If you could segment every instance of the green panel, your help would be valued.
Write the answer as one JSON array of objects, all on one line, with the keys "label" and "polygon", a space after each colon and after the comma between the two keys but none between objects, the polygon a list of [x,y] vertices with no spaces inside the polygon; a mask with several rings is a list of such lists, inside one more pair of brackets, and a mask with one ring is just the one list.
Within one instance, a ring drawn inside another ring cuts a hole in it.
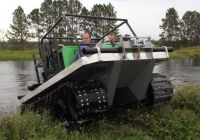
[{"label": "green panel", "polygon": [[77,54],[78,48],[78,46],[66,46],[64,47],[63,47],[61,51],[62,51],[62,53],[64,65],[65,68],[72,64],[72,63],[75,58]]},{"label": "green panel", "polygon": [[115,43],[113,46],[111,43],[104,43],[102,47],[103,48],[108,48],[119,47],[119,43]]}]

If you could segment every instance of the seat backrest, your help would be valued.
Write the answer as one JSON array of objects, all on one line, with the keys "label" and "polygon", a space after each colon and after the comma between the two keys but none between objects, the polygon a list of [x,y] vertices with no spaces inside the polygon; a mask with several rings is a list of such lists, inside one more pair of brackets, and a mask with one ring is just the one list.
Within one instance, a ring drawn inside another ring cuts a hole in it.
[{"label": "seat backrest", "polygon": [[64,46],[61,50],[63,60],[64,64],[64,66],[65,68],[72,64],[72,63],[78,52],[78,46]]}]

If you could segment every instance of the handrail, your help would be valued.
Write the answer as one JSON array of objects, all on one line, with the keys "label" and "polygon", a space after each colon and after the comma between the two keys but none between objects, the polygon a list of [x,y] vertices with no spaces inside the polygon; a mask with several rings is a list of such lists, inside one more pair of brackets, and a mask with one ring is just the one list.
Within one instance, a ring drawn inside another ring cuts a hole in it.
[{"label": "handrail", "polygon": [[[168,52],[172,52],[173,50],[173,48],[171,47],[156,47],[152,48],[141,48],[141,50],[146,51],[153,50],[153,52],[166,52],[166,48],[168,51]],[[100,48],[101,53],[122,53],[122,51],[123,51],[121,47],[117,47],[119,48]],[[93,54],[98,53],[98,52],[97,48],[85,48],[82,50],[83,54]],[[137,47],[133,47],[135,48],[124,48],[126,52],[137,52]]]},{"label": "handrail", "polygon": [[126,23],[127,19],[118,18],[108,17],[101,17],[95,16],[85,15],[81,15],[69,14],[65,14],[65,16],[78,17],[85,18],[98,19],[103,20],[107,20],[120,21],[125,21]]}]

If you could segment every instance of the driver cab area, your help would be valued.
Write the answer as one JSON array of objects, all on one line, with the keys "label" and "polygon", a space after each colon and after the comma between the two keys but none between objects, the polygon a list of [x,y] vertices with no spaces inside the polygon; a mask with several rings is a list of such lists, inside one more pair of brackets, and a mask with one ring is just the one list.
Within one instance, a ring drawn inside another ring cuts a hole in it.
[{"label": "driver cab area", "polygon": [[[134,37],[136,37],[136,35],[133,30],[129,25],[127,20],[125,19],[120,19],[109,17],[96,17],[84,15],[76,15],[66,14],[62,16],[57,20],[57,21],[42,38],[40,44],[40,54],[42,61],[41,61],[44,72],[44,76],[43,74],[44,79],[48,79],[52,77],[64,69],[70,66],[70,65],[81,57],[85,55],[90,55],[92,51],[97,51],[95,48],[99,47],[101,49],[105,51],[103,52],[108,52],[113,53],[113,49],[116,53],[116,49],[118,51],[123,46],[131,47],[134,45],[125,45],[131,42],[130,40],[127,41],[123,39],[122,41],[118,39],[118,41],[110,42],[104,42],[103,40],[111,33],[117,31],[120,26],[125,25],[123,24],[128,25],[128,27],[131,31]],[[74,30],[69,24],[68,19],[67,17],[80,18],[84,18],[102,20],[116,22],[116,25],[116,26],[111,29],[109,29],[110,31],[103,33],[99,36],[95,38],[91,39],[91,43],[85,43],[82,38],[77,38],[79,37]],[[62,25],[68,25],[66,29],[65,33],[61,34],[58,33],[58,27]],[[90,54],[84,54],[83,52],[84,48],[89,48],[90,52]],[[117,22],[120,22],[119,25]],[[90,50],[90,48],[92,49],[94,50]],[[65,22],[62,24],[60,23]]]}]

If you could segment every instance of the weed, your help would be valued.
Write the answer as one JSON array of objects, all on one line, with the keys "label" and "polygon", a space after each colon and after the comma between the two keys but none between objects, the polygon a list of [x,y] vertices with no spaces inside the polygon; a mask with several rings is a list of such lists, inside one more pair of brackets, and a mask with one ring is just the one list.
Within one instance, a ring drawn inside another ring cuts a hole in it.
[{"label": "weed", "polygon": [[52,117],[46,112],[42,114],[39,114],[28,111],[22,115],[13,115],[1,118],[0,121],[0,139],[5,140],[22,140],[20,139],[37,140],[39,139],[44,140],[63,140],[67,139],[74,140],[80,139],[89,140],[89,139],[94,140],[119,140],[123,139],[128,140],[148,140],[161,139],[168,140],[173,139],[177,140],[188,139],[199,139],[200,137],[200,85],[187,85],[177,90],[173,97],[172,101],[169,105],[163,106],[156,108],[151,109],[143,107],[135,107],[126,109],[122,109],[114,112],[103,119],[92,123],[84,127],[82,131],[73,131],[69,132],[62,123],[53,121]]}]

